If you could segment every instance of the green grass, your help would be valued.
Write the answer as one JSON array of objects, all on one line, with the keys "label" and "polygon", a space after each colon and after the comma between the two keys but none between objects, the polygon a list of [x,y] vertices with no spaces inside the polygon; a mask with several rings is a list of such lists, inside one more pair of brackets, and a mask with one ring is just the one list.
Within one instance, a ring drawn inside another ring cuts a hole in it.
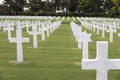
[{"label": "green grass", "polygon": [[[38,39],[38,43],[39,47],[36,49],[33,48],[32,37],[33,39],[32,35],[28,35],[24,29],[23,32],[23,36],[28,37],[30,37],[30,43],[23,43],[24,51],[24,63],[18,64],[13,62],[16,61],[16,44],[12,43],[9,43],[7,39],[7,32],[2,32],[4,31],[0,30],[0,80],[96,80],[96,71],[94,70],[95,71],[89,70],[91,71],[86,70],[82,70],[81,67],[82,51],[78,49],[77,48],[77,43],[76,43],[73,35],[72,34],[71,28],[69,23],[73,20],[72,19],[71,17],[69,22],[67,19],[68,18],[65,18],[62,25],[57,29],[48,37],[45,38],[47,39],[43,42],[41,41],[41,37],[39,34]],[[109,41],[109,34],[107,33],[105,38],[103,39],[102,40],[101,35],[97,35],[84,27],[83,26],[83,30],[87,30],[87,32],[92,33],[92,41],[93,42],[89,43],[89,58],[94,59],[96,56],[96,41],[105,41],[103,40]],[[110,43],[109,46],[109,58],[120,58],[120,45],[119,47],[120,41],[120,37],[117,36],[117,34],[114,34],[114,43]],[[112,70],[114,71],[109,71],[109,80],[120,80],[120,70]],[[16,31],[12,32],[12,35],[15,36],[15,32]],[[78,23],[78,22],[79,21],[75,22]]]}]

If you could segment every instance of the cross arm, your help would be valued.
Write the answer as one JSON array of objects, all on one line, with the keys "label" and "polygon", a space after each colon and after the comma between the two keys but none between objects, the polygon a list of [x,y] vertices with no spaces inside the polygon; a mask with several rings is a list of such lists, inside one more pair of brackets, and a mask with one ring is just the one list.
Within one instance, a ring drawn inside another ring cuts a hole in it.
[{"label": "cross arm", "polygon": [[29,42],[31,40],[28,38],[24,38],[23,37],[22,42]]},{"label": "cross arm", "polygon": [[9,41],[11,43],[16,43],[17,41],[17,39],[15,38],[10,38]]},{"label": "cross arm", "polygon": [[40,34],[42,33],[37,31],[35,32],[29,32],[27,33],[31,35],[36,34]]},{"label": "cross arm", "polygon": [[97,63],[97,59],[82,59],[82,69],[84,70],[88,69],[86,70],[95,70],[97,66],[96,61]]},{"label": "cross arm", "polygon": [[108,60],[110,67],[110,69],[120,69],[120,59],[110,59]]}]

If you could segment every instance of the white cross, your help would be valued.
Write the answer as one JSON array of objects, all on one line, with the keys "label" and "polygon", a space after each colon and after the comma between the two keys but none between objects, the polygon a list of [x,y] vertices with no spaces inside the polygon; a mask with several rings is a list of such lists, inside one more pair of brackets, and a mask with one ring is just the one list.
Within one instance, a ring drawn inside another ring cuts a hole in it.
[{"label": "white cross", "polygon": [[11,25],[12,24],[7,24],[6,29],[5,27],[5,32],[7,29],[8,33],[8,41],[11,37],[11,31],[15,30],[14,29]]},{"label": "white cross", "polygon": [[33,47],[36,48],[38,47],[37,35],[40,35],[42,33],[39,31],[37,31],[37,23],[32,22],[32,31],[28,31],[28,34],[33,35]]},{"label": "white cross", "polygon": [[97,33],[99,36],[100,24],[99,23],[96,23]]},{"label": "white cross", "polygon": [[0,30],[3,26],[3,22],[4,21],[0,20]]},{"label": "white cross", "polygon": [[23,62],[23,50],[22,43],[25,42],[29,42],[29,38],[23,38],[22,35],[22,30],[20,24],[18,22],[18,29],[16,29],[16,38],[10,38],[9,42],[10,40],[10,43],[16,43],[17,45],[17,62]]},{"label": "white cross", "polygon": [[66,18],[68,19],[69,22],[70,17]]},{"label": "white cross", "polygon": [[94,21],[93,26],[93,32],[97,31],[96,30],[96,23]]},{"label": "white cross", "polygon": [[50,27],[50,33],[54,32],[53,31],[53,24],[52,21],[49,27]]},{"label": "white cross", "polygon": [[96,70],[97,72],[96,80],[108,80],[107,72],[112,69],[112,70],[115,69],[113,70],[117,69],[115,70],[120,69],[120,59],[108,59],[108,42],[104,41],[99,42],[101,41],[97,42],[97,55],[96,59],[82,59],[82,69],[87,70]]},{"label": "white cross", "polygon": [[75,21],[75,19],[76,18],[72,17],[73,21]]},{"label": "white cross", "polygon": [[113,40],[113,33],[116,32],[115,27],[114,29],[112,25],[110,25],[109,28],[110,29],[106,31],[109,32],[110,32],[110,41],[112,44]]},{"label": "white cross", "polygon": [[43,32],[41,33],[42,35],[42,41],[45,41],[45,26],[44,28],[45,24],[46,23],[41,23],[41,25],[39,25],[38,31]]},{"label": "white cross", "polygon": [[83,48],[82,52],[83,54],[83,59],[88,59],[88,42],[89,42],[93,41],[91,39],[91,34],[88,34],[85,30],[80,36],[79,42],[83,42]]},{"label": "white cross", "polygon": [[82,42],[78,42],[78,49],[82,49]]},{"label": "white cross", "polygon": [[120,36],[120,33],[118,33],[118,36]]},{"label": "white cross", "polygon": [[49,30],[50,26],[50,22],[49,21],[46,25],[47,36],[49,36],[49,32],[51,32]]},{"label": "white cross", "polygon": [[45,33],[44,26],[45,24],[43,22],[42,27],[42,41],[45,41]]},{"label": "white cross", "polygon": [[62,21],[63,21],[65,17],[62,17]]},{"label": "white cross", "polygon": [[29,32],[29,28],[31,25],[29,21],[27,21],[25,27],[26,25],[26,31]]},{"label": "white cross", "polygon": [[73,22],[70,23],[71,27],[71,28],[73,32],[74,37],[75,35],[76,41],[77,43],[78,41],[78,49],[82,49],[82,43],[83,42],[79,41],[80,35],[82,32],[81,26],[79,26]]},{"label": "white cross", "polygon": [[102,29],[101,27],[102,33],[102,38],[106,37],[105,36],[105,31],[106,29],[104,24],[102,22]]}]

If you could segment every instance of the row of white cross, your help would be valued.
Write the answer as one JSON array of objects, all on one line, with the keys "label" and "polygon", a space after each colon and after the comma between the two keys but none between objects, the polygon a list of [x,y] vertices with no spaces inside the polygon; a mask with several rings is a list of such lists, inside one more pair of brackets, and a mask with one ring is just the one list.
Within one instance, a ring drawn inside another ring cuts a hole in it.
[{"label": "row of white cross", "polygon": [[[96,80],[108,80],[108,71],[111,70],[116,70],[120,69],[120,59],[108,59],[108,42],[106,41],[97,41],[97,45],[96,43],[97,48],[96,53],[97,53],[97,57],[94,59],[89,59],[88,54],[89,54],[88,51],[88,42],[91,42],[91,38],[89,37],[92,35],[85,32],[82,32],[81,34],[82,29],[81,31],[81,26],[78,25],[72,22],[71,24],[72,32],[73,30],[73,34],[77,40],[78,37],[78,42],[81,41],[79,42],[83,42],[83,46],[81,47],[83,47],[82,52],[83,57],[82,58],[82,69],[85,70],[95,70],[97,71]],[[86,26],[85,24],[84,26]]]},{"label": "row of white cross", "polygon": [[[8,39],[10,43],[16,43],[17,45],[17,62],[23,62],[23,50],[22,43],[29,42],[29,38],[22,37],[22,29],[25,28],[26,28],[26,29],[28,33],[29,34],[33,35],[33,47],[36,48],[38,47],[37,39],[37,35],[41,34],[42,35],[42,39],[44,42],[45,38],[45,31],[47,31],[48,37],[50,32],[52,33],[56,28],[58,28],[61,23],[61,21],[57,21],[53,22],[49,21],[41,23],[37,22],[38,21],[33,21],[28,25],[29,22],[25,21],[27,22],[25,23],[24,24],[19,21],[17,21],[13,24],[15,25],[9,23],[13,23],[10,21],[5,20],[5,22],[7,24],[2,24],[2,26],[5,31],[7,30],[8,32]],[[11,38],[11,30],[12,32],[15,28],[14,26],[16,26],[16,34],[16,38]],[[32,28],[32,29],[30,32],[29,27],[30,25]],[[4,22],[0,22],[3,23],[4,23]]]},{"label": "row of white cross", "polygon": [[18,20],[16,19],[23,20],[34,20],[32,19],[37,20],[42,20],[40,19],[47,20],[52,20],[53,18],[57,18],[55,16],[51,17],[52,16],[0,16],[1,21],[3,19],[8,20],[6,19]]},{"label": "row of white cross", "polygon": [[78,43],[78,48],[81,49],[82,49],[83,54],[83,58],[86,59],[88,59],[88,42],[91,42],[92,41],[90,37],[91,37],[91,34],[88,34],[86,31],[82,32],[82,30],[81,26],[78,25],[73,22],[71,22],[71,27],[74,37],[75,35],[76,40]]},{"label": "row of white cross", "polygon": [[100,32],[101,29],[102,33],[102,38],[106,37],[105,36],[105,32],[109,32],[110,34],[110,39],[109,40],[112,44],[113,40],[113,33],[117,32],[117,30],[120,26],[120,20],[119,19],[115,19],[107,18],[109,19],[103,18],[85,18],[81,17],[83,18],[78,18],[81,23],[81,25],[93,31],[93,32],[97,31],[98,36]]}]

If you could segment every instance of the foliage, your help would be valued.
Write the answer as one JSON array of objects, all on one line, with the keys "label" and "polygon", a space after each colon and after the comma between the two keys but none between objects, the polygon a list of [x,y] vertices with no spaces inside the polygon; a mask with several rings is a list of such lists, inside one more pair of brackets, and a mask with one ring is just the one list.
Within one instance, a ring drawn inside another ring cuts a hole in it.
[{"label": "foliage", "polygon": [[116,14],[120,14],[120,0],[113,0],[114,6],[112,8],[113,13]]},{"label": "foliage", "polygon": [[78,0],[69,0],[68,6],[68,10],[71,12],[75,12],[79,9],[77,7],[78,5]]},{"label": "foliage", "polygon": [[79,3],[78,7],[79,11],[84,12],[101,12],[102,10],[101,11],[100,6],[102,6],[103,1],[99,0],[79,0],[79,2],[77,3]]},{"label": "foliage", "polygon": [[[80,13],[82,14],[87,13],[85,14],[91,13],[89,14],[94,13],[98,13],[100,14],[105,13],[109,15],[108,13],[111,13],[112,16],[112,13],[117,14],[119,14],[120,12],[120,0],[52,0],[52,2],[47,1],[35,0],[30,0],[29,3],[26,3],[26,0],[5,0],[4,4],[2,5],[0,5],[0,14],[11,15],[16,15],[20,13],[21,15],[21,13],[26,14],[26,13],[32,15],[38,15],[45,12],[45,13],[48,12],[48,14],[51,13],[52,13],[52,14],[56,12],[56,10],[58,10],[62,9],[63,11],[63,15],[67,13],[67,14],[70,13],[70,14],[73,13]],[[26,12],[23,11],[24,8],[28,8],[28,11]]]},{"label": "foliage", "polygon": [[116,6],[120,6],[120,0],[113,0],[113,1]]},{"label": "foliage", "polygon": [[41,0],[30,0],[30,3],[28,3],[28,6],[30,10],[30,12],[33,12],[36,16],[39,10],[40,12],[41,6]]},{"label": "foliage", "polygon": [[78,8],[80,11],[84,11],[84,9],[86,9],[90,4],[90,0],[78,0]]},{"label": "foliage", "polygon": [[102,9],[101,11],[100,6],[102,6],[103,1],[99,0],[90,0],[90,4],[89,7],[90,5],[89,12],[102,12]]},{"label": "foliage", "polygon": [[6,7],[10,9],[10,11],[14,11],[15,13],[16,14],[21,11],[23,11],[23,7],[25,6],[26,2],[26,0],[5,0],[4,5]]}]

